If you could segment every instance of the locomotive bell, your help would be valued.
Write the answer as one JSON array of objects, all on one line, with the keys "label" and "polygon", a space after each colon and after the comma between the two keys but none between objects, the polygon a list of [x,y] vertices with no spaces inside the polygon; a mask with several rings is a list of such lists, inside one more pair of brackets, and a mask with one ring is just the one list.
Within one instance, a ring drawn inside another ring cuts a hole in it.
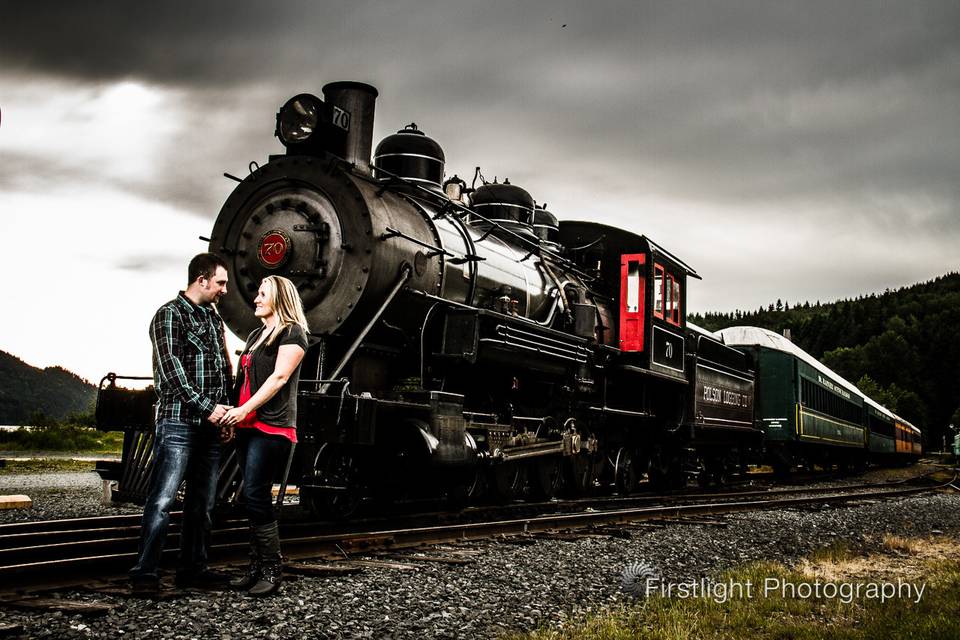
[{"label": "locomotive bell", "polygon": [[443,150],[438,143],[419,129],[415,123],[411,123],[401,130],[383,139],[378,145],[374,155],[374,176],[382,180],[388,180],[394,176],[424,184],[430,187],[440,187],[443,178],[445,158]]}]

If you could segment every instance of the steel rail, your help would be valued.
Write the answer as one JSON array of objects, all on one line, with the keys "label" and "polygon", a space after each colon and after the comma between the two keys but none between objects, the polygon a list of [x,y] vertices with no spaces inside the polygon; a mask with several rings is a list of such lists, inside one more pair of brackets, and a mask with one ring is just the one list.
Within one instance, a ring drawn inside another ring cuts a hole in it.
[{"label": "steel rail", "polygon": [[[296,530],[311,527],[311,522],[285,528],[283,543],[285,554],[292,559],[321,558],[342,558],[350,553],[383,551],[450,542],[477,540],[493,537],[576,529],[657,519],[677,518],[738,512],[899,497],[951,487],[957,481],[955,476],[950,482],[917,487],[865,492],[857,492],[844,488],[830,488],[841,493],[783,498],[742,500],[735,494],[723,495],[734,500],[697,502],[684,504],[638,506],[600,510],[589,509],[571,513],[544,514],[511,518],[428,526],[332,532],[296,536]],[[121,575],[134,562],[136,537],[92,541],[88,544],[75,543],[61,546],[79,551],[79,556],[15,562],[0,567],[0,577],[6,585],[22,590],[38,585],[75,585],[89,582],[90,576]],[[243,559],[248,549],[244,527],[218,531],[211,553],[219,562],[228,564]],[[13,549],[6,561],[12,561],[20,557]],[[174,548],[163,552],[170,558],[177,552]],[[122,544],[125,548],[111,548],[110,544]],[[805,493],[803,489],[784,492]],[[822,494],[824,488],[813,490]]]},{"label": "steel rail", "polygon": [[[540,502],[515,502],[511,504],[467,507],[456,517],[483,517],[490,512],[514,513],[536,509],[568,509],[656,503],[771,496],[791,494],[816,494],[838,489],[833,487],[812,487],[770,488],[746,491],[737,487],[713,491],[695,490],[664,494],[648,494],[642,485],[634,495],[593,496]],[[111,516],[98,516],[53,520],[19,522],[0,524],[0,551],[13,546],[41,546],[46,543],[74,541],[81,542],[95,534],[101,537],[124,537],[119,533],[138,528],[142,519],[141,513]],[[852,491],[901,485],[921,480],[929,474],[899,480],[848,485],[838,488],[846,491]],[[325,526],[330,523],[320,521],[281,519],[281,526],[285,528]],[[224,516],[215,520],[216,531],[234,528],[245,521],[235,516]],[[448,512],[420,513],[406,514],[406,519],[451,516]],[[178,532],[182,512],[174,510],[171,514],[170,533]],[[359,524],[376,524],[384,521],[384,516],[367,518]],[[35,544],[16,544],[20,541],[27,541]]]},{"label": "steel rail", "polygon": [[[426,512],[406,514],[395,519],[408,520],[448,517],[457,517],[464,520],[500,513],[505,516],[536,510],[572,510],[582,508],[603,508],[670,503],[769,497],[792,494],[818,494],[840,489],[848,492],[907,484],[924,477],[920,476],[892,482],[864,483],[839,487],[804,487],[752,490],[732,489],[712,492],[694,491],[652,495],[640,492],[629,496],[613,495],[538,502],[516,502],[508,504],[470,507],[456,514],[448,512]],[[0,524],[0,567],[4,552],[11,548],[36,548],[70,542],[83,544],[133,536],[139,531],[141,514],[120,515]],[[280,522],[283,530],[328,527],[331,523],[325,521],[284,519]],[[215,521],[216,532],[224,532],[243,527],[244,520],[234,517],[226,517]],[[180,511],[171,513],[170,534],[177,535],[182,515]],[[390,518],[381,516],[367,519],[358,524],[377,525]]]}]

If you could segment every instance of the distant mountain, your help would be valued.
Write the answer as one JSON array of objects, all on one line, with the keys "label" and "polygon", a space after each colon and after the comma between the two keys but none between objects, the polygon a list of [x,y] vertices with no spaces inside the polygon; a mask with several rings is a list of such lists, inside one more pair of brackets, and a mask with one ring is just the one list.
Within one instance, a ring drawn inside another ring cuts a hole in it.
[{"label": "distant mountain", "polygon": [[960,273],[951,273],[930,281],[866,296],[829,303],[791,302],[782,299],[756,311],[696,314],[689,316],[692,322],[711,330],[738,325],[760,326],[781,334],[788,329],[794,342],[892,410],[924,429],[929,446],[940,448],[951,423],[960,428]]},{"label": "distant mountain", "polygon": [[63,418],[72,412],[92,412],[96,396],[96,387],[78,376],[60,367],[37,368],[29,365],[13,355],[0,351],[0,424],[9,425],[27,424],[31,416],[38,411],[51,418]]}]

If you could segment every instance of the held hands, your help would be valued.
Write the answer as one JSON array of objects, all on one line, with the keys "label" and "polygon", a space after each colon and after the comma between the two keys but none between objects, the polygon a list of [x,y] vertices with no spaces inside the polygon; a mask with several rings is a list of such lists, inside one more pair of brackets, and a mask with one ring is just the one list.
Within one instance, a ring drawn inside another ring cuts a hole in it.
[{"label": "held hands", "polygon": [[242,407],[231,407],[227,405],[217,404],[212,414],[206,419],[210,422],[219,427],[219,438],[222,443],[226,444],[233,440],[235,433],[235,427],[246,418],[249,412]]},{"label": "held hands", "polygon": [[232,428],[244,420],[247,416],[249,412],[241,406],[230,409],[223,415],[219,422],[222,427],[228,427]]},{"label": "held hands", "polygon": [[210,416],[208,416],[207,420],[214,424],[219,424],[221,420],[230,408],[228,405],[217,404],[213,412]]}]

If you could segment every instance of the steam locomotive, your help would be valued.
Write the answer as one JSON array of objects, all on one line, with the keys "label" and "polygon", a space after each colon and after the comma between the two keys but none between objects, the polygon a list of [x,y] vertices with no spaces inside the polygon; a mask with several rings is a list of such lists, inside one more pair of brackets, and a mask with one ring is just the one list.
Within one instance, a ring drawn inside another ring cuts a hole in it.
[{"label": "steam locomotive", "polygon": [[[382,140],[371,155],[377,89],[358,82],[337,82],[323,86],[323,97],[303,93],[288,100],[277,113],[275,134],[287,149],[244,177],[224,203],[209,238],[209,250],[227,260],[233,285],[218,307],[226,324],[241,337],[257,326],[251,304],[262,278],[273,273],[289,277],[300,291],[311,330],[311,343],[302,365],[299,395],[299,442],[280,480],[298,485],[301,502],[319,513],[347,517],[367,502],[445,498],[457,504],[484,496],[494,499],[548,498],[562,490],[573,494],[604,486],[629,494],[645,476],[653,486],[664,489],[681,485],[692,472],[705,485],[764,456],[764,424],[755,420],[755,368],[760,356],[686,323],[687,281],[701,277],[683,260],[645,236],[596,222],[561,221],[517,184],[445,178],[441,146],[413,124]],[[124,428],[127,434],[122,463],[102,473],[118,478],[117,499],[142,499],[152,457],[151,393],[122,390],[112,373],[101,385],[97,419],[102,428]],[[221,498],[228,499],[238,480],[235,460],[226,455],[221,476]]]}]

